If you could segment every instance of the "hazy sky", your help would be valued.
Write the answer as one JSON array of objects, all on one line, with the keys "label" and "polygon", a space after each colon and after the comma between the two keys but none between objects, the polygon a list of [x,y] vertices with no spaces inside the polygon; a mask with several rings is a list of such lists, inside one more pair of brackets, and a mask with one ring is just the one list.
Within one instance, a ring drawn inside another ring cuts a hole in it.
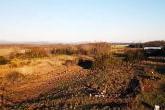
[{"label": "hazy sky", "polygon": [[133,41],[140,42],[152,40],[165,40],[165,0],[0,0],[0,40],[15,41],[40,41],[63,42],[69,42],[92,41],[100,41],[131,42]]}]

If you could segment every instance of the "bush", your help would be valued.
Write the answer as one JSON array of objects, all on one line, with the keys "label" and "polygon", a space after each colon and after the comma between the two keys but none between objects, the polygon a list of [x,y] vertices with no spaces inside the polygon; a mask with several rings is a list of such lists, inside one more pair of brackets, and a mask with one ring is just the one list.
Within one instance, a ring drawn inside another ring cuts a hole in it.
[{"label": "bush", "polygon": [[31,63],[31,60],[23,60],[16,58],[12,59],[10,62],[10,66],[13,67],[17,67],[27,65]]},{"label": "bush", "polygon": [[109,64],[111,57],[109,55],[105,54],[99,54],[101,55],[96,55],[95,58],[94,64],[93,68],[95,69],[99,69],[104,70]]},{"label": "bush", "polygon": [[84,55],[88,55],[89,54],[87,49],[81,48],[83,47],[78,47],[77,54]]},{"label": "bush", "polygon": [[51,50],[51,54],[60,54],[71,55],[76,53],[76,50],[75,50],[71,48],[67,47],[68,48],[63,48],[53,49]]},{"label": "bush", "polygon": [[9,57],[10,59],[19,58],[25,59],[26,58],[35,58],[48,57],[49,56],[49,52],[42,48],[36,47],[32,47],[34,48],[27,48],[26,47],[25,52],[22,53],[16,52],[11,53]]},{"label": "bush", "polygon": [[40,48],[32,48],[31,51],[25,52],[25,57],[30,58],[34,58],[47,57],[48,55],[48,51],[47,53],[44,49]]},{"label": "bush", "polygon": [[0,57],[0,65],[3,65],[8,63],[10,61],[5,58],[6,57],[1,56]]},{"label": "bush", "polygon": [[21,82],[25,77],[23,74],[16,71],[14,71],[12,72],[7,74],[5,78],[6,78],[6,80],[12,83],[19,82]]},{"label": "bush", "polygon": [[66,47],[67,46],[55,48],[51,50],[51,54],[63,54],[70,55],[74,54],[85,55],[96,55],[98,53],[104,53],[106,50],[106,52],[110,50],[111,45],[108,43],[101,42],[97,43],[92,43],[86,44],[74,45],[70,45]]},{"label": "bush", "polygon": [[128,50],[125,52],[125,56],[124,60],[128,62],[138,62],[144,59],[145,59],[145,55],[143,50],[140,50],[137,49],[133,50]]},{"label": "bush", "polygon": [[102,42],[104,43],[101,42],[99,43],[97,43],[93,44],[93,48],[91,48],[89,53],[92,55],[103,54],[109,54],[111,49],[111,45],[108,43],[106,43]]},{"label": "bush", "polygon": [[95,59],[93,67],[93,69],[99,69],[104,70],[108,68],[113,67],[119,63],[121,63],[121,60],[120,59],[115,57],[111,54],[107,53],[100,53],[102,54],[98,54],[93,58]]}]

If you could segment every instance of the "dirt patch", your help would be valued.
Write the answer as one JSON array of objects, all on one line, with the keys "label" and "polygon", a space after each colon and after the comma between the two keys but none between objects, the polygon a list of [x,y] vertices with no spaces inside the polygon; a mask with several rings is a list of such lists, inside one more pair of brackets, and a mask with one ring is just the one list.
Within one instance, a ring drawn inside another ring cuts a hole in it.
[{"label": "dirt patch", "polygon": [[91,60],[85,59],[81,59],[78,61],[78,65],[83,68],[85,69],[89,69],[92,68],[93,64],[93,61]]}]

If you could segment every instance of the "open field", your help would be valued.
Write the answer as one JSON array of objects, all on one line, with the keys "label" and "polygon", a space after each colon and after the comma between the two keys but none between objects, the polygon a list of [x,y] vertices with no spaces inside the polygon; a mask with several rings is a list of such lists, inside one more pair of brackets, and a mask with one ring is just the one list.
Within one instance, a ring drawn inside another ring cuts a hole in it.
[{"label": "open field", "polygon": [[58,109],[67,110],[93,110],[97,109],[102,110],[115,108],[125,110],[148,110],[153,109],[155,104],[163,106],[165,105],[165,61],[164,57],[145,57],[142,50],[138,48],[130,48],[124,45],[118,45],[107,43],[91,43],[87,44],[77,44],[73,45],[69,44],[43,45],[12,45],[4,45],[0,46],[0,109],[8,110],[12,109],[21,110],[34,110],[41,109],[60,110]]}]

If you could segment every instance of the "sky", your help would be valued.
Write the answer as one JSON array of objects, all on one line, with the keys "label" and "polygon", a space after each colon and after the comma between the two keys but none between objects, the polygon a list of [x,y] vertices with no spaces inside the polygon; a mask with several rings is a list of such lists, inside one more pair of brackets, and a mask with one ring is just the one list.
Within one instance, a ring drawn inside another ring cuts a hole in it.
[{"label": "sky", "polygon": [[42,41],[53,42],[94,42],[98,41],[117,42],[142,42],[154,40],[165,40],[165,0],[0,0],[0,41],[26,42],[38,42]]}]

